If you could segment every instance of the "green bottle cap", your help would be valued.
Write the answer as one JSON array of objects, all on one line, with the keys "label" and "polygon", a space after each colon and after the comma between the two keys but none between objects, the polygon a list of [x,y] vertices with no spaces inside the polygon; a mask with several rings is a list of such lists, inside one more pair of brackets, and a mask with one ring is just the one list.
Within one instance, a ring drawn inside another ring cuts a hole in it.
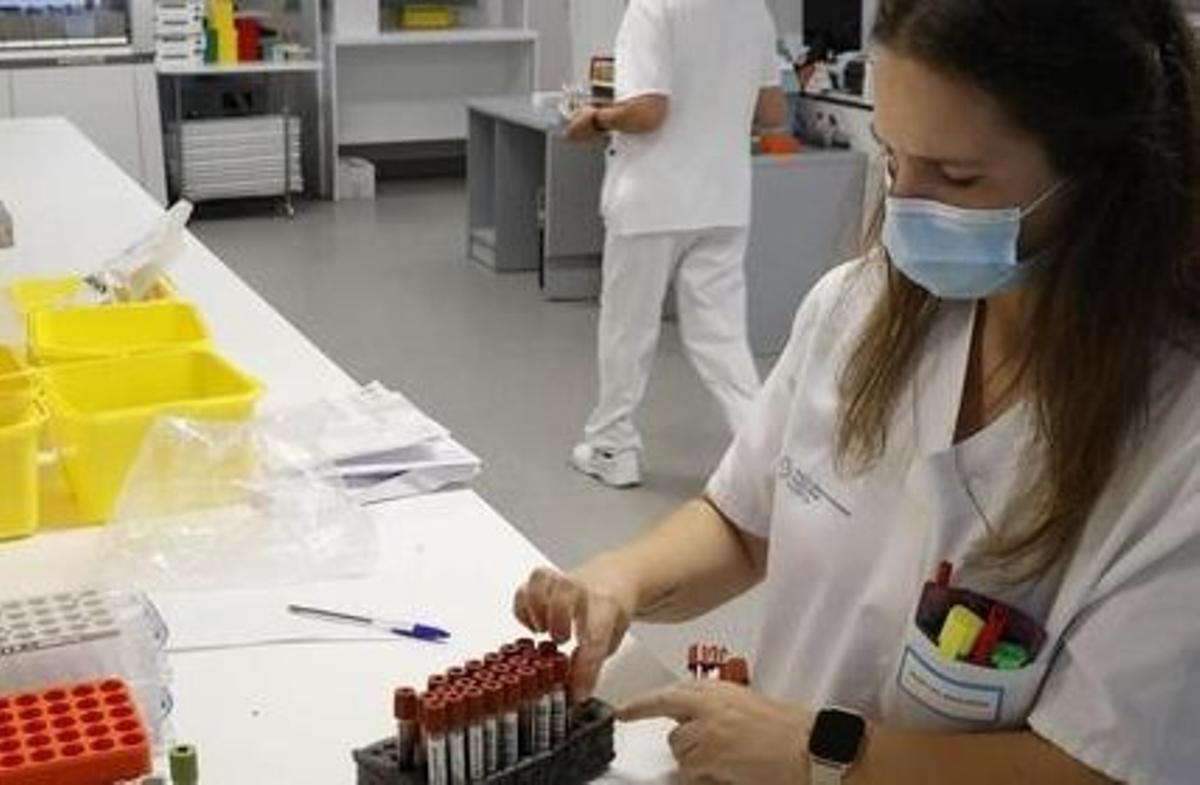
[{"label": "green bottle cap", "polygon": [[172,746],[169,756],[169,766],[173,785],[198,785],[198,757],[196,748],[191,745],[183,745]]},{"label": "green bottle cap", "polygon": [[1005,642],[999,644],[992,653],[991,662],[996,669],[1006,671],[1019,670],[1027,664],[1030,658],[1028,651],[1023,647],[1014,643]]}]

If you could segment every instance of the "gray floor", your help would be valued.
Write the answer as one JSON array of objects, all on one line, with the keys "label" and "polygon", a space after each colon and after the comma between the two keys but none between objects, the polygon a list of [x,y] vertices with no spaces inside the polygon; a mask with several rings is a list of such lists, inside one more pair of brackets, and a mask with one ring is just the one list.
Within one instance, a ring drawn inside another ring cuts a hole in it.
[{"label": "gray floor", "polygon": [[[647,444],[645,486],[635,490],[611,491],[567,468],[566,457],[593,402],[595,383],[594,340],[597,311],[592,303],[549,303],[541,300],[533,274],[498,276],[465,260],[465,189],[458,179],[384,183],[376,201],[302,204],[293,222],[265,213],[201,217],[192,228],[223,259],[345,369],[361,381],[379,380],[405,393],[483,457],[486,465],[476,490],[557,564],[568,567],[632,537],[699,490],[722,453],[727,441],[718,411],[683,355],[674,326],[667,324],[641,419]],[[637,634],[669,664],[681,664],[688,643],[698,640],[726,643],[740,652],[751,650],[758,605],[753,595],[684,627],[643,627]],[[509,597],[496,598],[498,611],[507,606]]]}]

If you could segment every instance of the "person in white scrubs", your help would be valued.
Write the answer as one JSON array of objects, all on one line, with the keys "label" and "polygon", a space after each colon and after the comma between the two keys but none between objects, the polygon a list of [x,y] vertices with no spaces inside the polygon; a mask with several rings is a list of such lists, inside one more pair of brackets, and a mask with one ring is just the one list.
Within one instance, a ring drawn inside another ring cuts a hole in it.
[{"label": "person in white scrubs", "polygon": [[1200,781],[1200,440],[1200,76],[1193,34],[1174,0],[881,0],[875,25],[876,131],[891,176],[879,227],[870,235],[866,257],[831,271],[803,301],[789,344],[705,493],[640,539],[565,574],[539,570],[516,592],[515,613],[525,626],[575,641],[575,695],[586,697],[632,621],[672,622],[691,619],[761,583],[765,607],[752,688],[707,682],[668,687],[621,709],[624,720],[667,716],[679,722],[669,740],[686,780],[738,783],[1133,783],[1183,785]]},{"label": "person in white scrubs", "polygon": [[679,324],[685,348],[702,380],[715,397],[731,432],[742,424],[761,382],[748,345],[744,263],[751,206],[750,133],[754,124],[776,127],[786,124],[786,103],[780,84],[774,24],[763,0],[630,0],[617,37],[615,104],[605,107],[587,106],[573,117],[566,135],[582,142],[612,134],[601,206],[606,228],[598,345],[600,398],[586,425],[584,441],[575,447],[571,462],[577,469],[617,488],[640,484],[642,441],[634,419],[648,382],[659,335],[664,301],[671,281],[676,285]]}]

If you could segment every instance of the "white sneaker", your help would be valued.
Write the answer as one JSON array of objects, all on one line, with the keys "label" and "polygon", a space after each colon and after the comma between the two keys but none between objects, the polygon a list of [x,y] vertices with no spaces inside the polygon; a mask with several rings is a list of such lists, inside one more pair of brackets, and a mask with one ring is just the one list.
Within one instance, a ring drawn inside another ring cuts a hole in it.
[{"label": "white sneaker", "polygon": [[580,443],[573,448],[571,464],[576,470],[598,479],[606,485],[616,488],[628,488],[640,485],[642,481],[638,450],[627,450],[615,452],[598,448],[586,443]]}]

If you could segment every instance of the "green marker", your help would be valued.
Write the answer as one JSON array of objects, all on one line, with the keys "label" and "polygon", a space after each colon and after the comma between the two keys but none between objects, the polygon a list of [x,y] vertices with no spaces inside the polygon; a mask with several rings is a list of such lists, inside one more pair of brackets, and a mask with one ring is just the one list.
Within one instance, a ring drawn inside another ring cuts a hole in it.
[{"label": "green marker", "polygon": [[1014,643],[1005,642],[999,644],[992,653],[991,662],[996,669],[1004,671],[1012,671],[1019,670],[1027,664],[1030,658],[1028,651],[1023,647]]},{"label": "green marker", "polygon": [[169,756],[169,767],[173,785],[198,785],[198,757],[196,748],[191,745],[177,745],[171,749]]}]

